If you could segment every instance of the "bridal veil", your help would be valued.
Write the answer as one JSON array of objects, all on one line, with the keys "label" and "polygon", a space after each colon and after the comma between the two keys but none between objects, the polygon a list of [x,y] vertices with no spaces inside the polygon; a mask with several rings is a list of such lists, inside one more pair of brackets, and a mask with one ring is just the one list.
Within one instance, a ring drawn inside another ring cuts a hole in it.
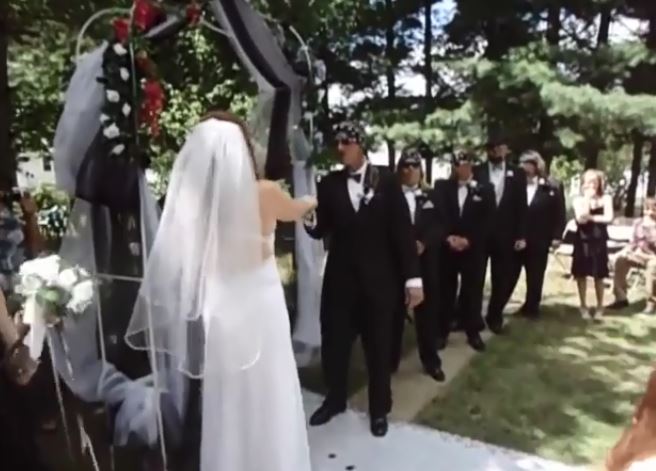
[{"label": "bridal veil", "polygon": [[[126,336],[126,342],[134,348],[168,354],[179,370],[192,377],[199,378],[215,369],[235,372],[249,368],[258,361],[262,339],[258,323],[259,309],[249,305],[249,296],[253,288],[249,282],[251,274],[262,262],[263,254],[258,195],[254,164],[245,136],[239,126],[231,122],[209,119],[197,125],[192,131],[175,161],[161,221],[146,266],[143,280]],[[220,358],[205,358],[207,331],[210,325],[213,330],[212,342],[222,342]]]}]

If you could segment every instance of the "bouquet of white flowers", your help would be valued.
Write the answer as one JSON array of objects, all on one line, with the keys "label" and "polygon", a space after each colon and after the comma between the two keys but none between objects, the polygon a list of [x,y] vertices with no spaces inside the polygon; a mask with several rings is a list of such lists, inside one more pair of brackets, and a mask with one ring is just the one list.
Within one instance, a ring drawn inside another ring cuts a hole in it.
[{"label": "bouquet of white flowers", "polygon": [[15,290],[24,301],[33,300],[45,318],[46,324],[53,325],[58,324],[62,318],[69,316],[78,316],[84,313],[93,301],[94,291],[94,280],[87,271],[78,266],[67,266],[59,256],[54,255],[27,261],[21,265]]}]

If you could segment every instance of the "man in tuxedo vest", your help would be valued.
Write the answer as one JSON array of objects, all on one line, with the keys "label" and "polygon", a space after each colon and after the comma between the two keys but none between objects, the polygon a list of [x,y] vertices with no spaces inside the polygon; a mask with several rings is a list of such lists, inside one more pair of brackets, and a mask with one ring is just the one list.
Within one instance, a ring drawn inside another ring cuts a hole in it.
[{"label": "man in tuxedo vest", "polygon": [[[438,312],[438,255],[441,242],[444,237],[444,228],[439,206],[432,191],[425,186],[422,165],[422,157],[420,151],[414,147],[404,149],[397,166],[397,173],[405,198],[407,210],[413,225],[417,253],[420,258],[420,265],[425,297],[424,302],[416,308],[414,316],[419,354],[425,373],[436,381],[441,382],[446,379],[442,369],[437,347],[439,323]],[[396,317],[396,326],[393,332],[395,337],[392,349],[392,371],[397,372],[401,361],[404,325],[407,318],[406,304],[400,302]]]},{"label": "man in tuxedo vest", "polygon": [[503,312],[512,293],[515,252],[524,250],[526,246],[526,215],[527,211],[526,192],[526,180],[523,170],[508,162],[509,148],[503,139],[489,141],[487,146],[488,160],[474,169],[475,179],[480,183],[492,185],[495,193],[496,209],[494,216],[494,222],[488,242],[487,253],[491,270],[491,294],[486,319],[488,327],[494,334],[501,334],[503,330]]},{"label": "man in tuxedo vest", "polygon": [[367,160],[363,148],[364,136],[362,128],[352,123],[344,123],[336,128],[337,148],[344,166],[344,170],[332,172],[321,180],[318,186],[318,204],[315,220],[306,223],[307,232],[316,239],[327,238],[329,245],[323,285],[321,310],[322,364],[324,377],[328,390],[324,403],[311,417],[310,424],[314,426],[325,424],[347,407],[347,376],[352,346],[359,335],[364,348],[369,376],[369,405],[371,429],[374,436],[385,436],[388,428],[387,417],[392,405],[390,379],[391,335],[395,311],[398,304],[398,264],[406,284],[405,296],[408,309],[413,309],[423,301],[423,287],[413,229],[401,187],[394,175],[371,165]]},{"label": "man in tuxedo vest", "polygon": [[520,310],[521,315],[528,318],[534,319],[539,317],[545,275],[550,247],[559,243],[562,237],[566,223],[566,214],[564,192],[562,185],[558,182],[546,177],[546,169],[542,157],[536,151],[526,151],[520,158],[520,163],[525,172],[527,180],[526,189],[527,212],[526,227],[526,249],[515,253],[515,270],[512,277],[513,290],[517,283],[522,267],[525,269],[527,290],[525,301]]},{"label": "man in tuxedo vest", "polygon": [[445,230],[440,252],[441,313],[439,348],[445,348],[454,318],[464,330],[470,346],[477,351],[483,351],[486,347],[480,335],[485,326],[482,315],[482,304],[485,275],[486,244],[495,208],[493,188],[488,184],[480,183],[474,179],[472,170],[473,156],[468,153],[457,153],[453,159],[452,179],[436,182],[436,193],[444,208]]}]

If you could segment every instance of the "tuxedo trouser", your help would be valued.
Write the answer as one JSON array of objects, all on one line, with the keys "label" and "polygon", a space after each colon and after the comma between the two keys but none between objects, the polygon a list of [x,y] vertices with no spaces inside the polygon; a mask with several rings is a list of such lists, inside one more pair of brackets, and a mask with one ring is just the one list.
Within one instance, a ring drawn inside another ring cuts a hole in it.
[{"label": "tuxedo trouser", "polygon": [[488,325],[499,327],[503,325],[503,312],[511,296],[514,285],[512,277],[515,271],[515,260],[516,252],[512,244],[507,241],[492,240],[489,244],[488,255],[488,259],[490,263],[491,279],[491,293],[486,320]]},{"label": "tuxedo trouser", "polygon": [[369,378],[369,409],[372,417],[386,416],[392,407],[390,369],[391,333],[396,302],[384,302],[369,294],[358,279],[355,283],[338,283],[342,290],[332,286],[324,296],[324,303],[321,314],[322,354],[322,364],[324,379],[328,388],[326,403],[339,408],[346,406],[348,395],[348,374],[352,347],[357,337],[360,337],[364,351]]},{"label": "tuxedo trouser", "polygon": [[512,282],[511,297],[518,282],[523,267],[526,274],[526,297],[523,307],[523,311],[529,314],[537,314],[540,308],[542,297],[545,274],[547,268],[549,252],[549,244],[542,244],[538,246],[529,244],[525,250],[515,253],[513,272],[511,278]]},{"label": "tuxedo trouser", "polygon": [[[430,369],[441,367],[441,362],[437,350],[437,341],[440,329],[439,288],[437,269],[437,260],[430,256],[430,252],[421,257],[422,280],[424,288],[425,298],[424,302],[415,309],[414,324],[416,331],[418,351],[423,366]],[[403,352],[403,336],[407,313],[403,295],[395,316],[395,322],[392,334],[394,343],[392,347],[391,365],[392,371],[398,370]],[[402,295],[405,291],[405,285],[401,284]]]},{"label": "tuxedo trouser", "polygon": [[456,253],[447,249],[442,252],[440,262],[441,298],[441,310],[439,335],[444,338],[448,338],[453,320],[458,320],[462,325],[465,331],[469,335],[477,334],[485,328],[482,316],[482,304],[485,275],[485,259],[483,254],[472,251],[468,251],[461,253]]}]

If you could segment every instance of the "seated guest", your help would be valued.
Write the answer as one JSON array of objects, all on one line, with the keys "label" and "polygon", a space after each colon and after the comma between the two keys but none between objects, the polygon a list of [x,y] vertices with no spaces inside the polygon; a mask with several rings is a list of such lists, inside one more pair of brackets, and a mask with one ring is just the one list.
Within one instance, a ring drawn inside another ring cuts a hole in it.
[{"label": "seated guest", "polygon": [[[444,381],[445,376],[441,368],[441,361],[437,352],[438,324],[438,315],[437,294],[438,287],[437,272],[439,247],[443,237],[443,227],[439,210],[432,191],[425,185],[420,152],[411,146],[403,151],[397,167],[397,174],[401,183],[413,227],[417,250],[420,260],[425,298],[423,303],[415,309],[415,323],[419,354],[425,373],[436,381]],[[392,370],[397,371],[401,360],[403,331],[408,309],[401,303],[396,316],[396,327],[393,331]],[[404,280],[400,280],[400,289],[404,289]]]},{"label": "seated guest", "polygon": [[627,293],[627,278],[630,268],[640,268],[645,270],[645,285],[647,297],[646,313],[652,314],[656,313],[656,292],[654,284],[656,280],[656,199],[651,197],[645,199],[643,206],[643,217],[634,222],[632,241],[616,256],[614,268],[614,281],[613,286],[615,302],[608,307],[614,310],[622,309],[628,306]]},{"label": "seated guest", "polygon": [[[0,287],[5,293],[12,292],[12,280],[23,261],[37,256],[44,248],[44,242],[38,224],[38,209],[33,199],[27,194],[21,194],[11,188],[10,183],[6,183],[0,187]],[[18,202],[22,213],[22,222],[14,212],[14,202]]]},{"label": "seated guest", "polygon": [[485,326],[482,315],[482,303],[486,263],[486,244],[495,208],[495,196],[493,186],[475,181],[473,177],[473,156],[467,153],[459,153],[454,157],[452,179],[436,183],[436,195],[439,201],[443,202],[445,223],[445,228],[440,255],[439,274],[441,282],[441,315],[439,347],[443,349],[446,344],[453,320],[457,319],[467,335],[468,343],[474,350],[483,351],[486,347],[480,335]]},{"label": "seated guest", "polygon": [[526,250],[514,252],[515,263],[512,275],[512,282],[513,292],[523,266],[526,273],[526,281],[527,289],[525,301],[520,310],[521,315],[530,318],[535,318],[539,317],[544,281],[550,246],[561,239],[566,222],[565,200],[562,185],[552,179],[546,177],[546,169],[542,157],[536,151],[527,151],[520,158],[520,163],[524,170],[527,178],[526,195],[528,207],[526,229]]}]

